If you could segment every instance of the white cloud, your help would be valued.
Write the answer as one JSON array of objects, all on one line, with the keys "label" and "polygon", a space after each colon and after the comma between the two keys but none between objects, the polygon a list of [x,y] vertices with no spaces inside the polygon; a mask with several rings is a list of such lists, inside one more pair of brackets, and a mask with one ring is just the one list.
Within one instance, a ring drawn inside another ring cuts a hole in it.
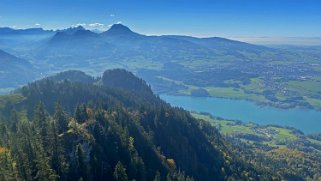
[{"label": "white cloud", "polygon": [[93,24],[88,24],[89,27],[99,28],[104,26],[104,24],[100,23],[91,23]]},{"label": "white cloud", "polygon": [[122,24],[122,21],[119,21],[115,24]]},{"label": "white cloud", "polygon": [[115,14],[110,14],[110,17],[115,17]]},{"label": "white cloud", "polygon": [[82,26],[86,26],[88,24],[83,23],[79,23],[75,25],[77,26],[75,27]]},{"label": "white cloud", "polygon": [[37,23],[36,22],[35,26],[41,26],[41,24]]}]

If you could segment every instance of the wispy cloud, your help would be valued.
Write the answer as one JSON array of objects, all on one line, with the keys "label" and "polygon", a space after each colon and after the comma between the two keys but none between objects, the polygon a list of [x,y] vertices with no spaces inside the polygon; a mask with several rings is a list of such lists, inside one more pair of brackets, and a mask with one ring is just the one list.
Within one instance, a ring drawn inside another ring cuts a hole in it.
[{"label": "wispy cloud", "polygon": [[88,24],[84,23],[79,23],[75,25],[77,26],[75,27],[82,26],[86,26]]},{"label": "wispy cloud", "polygon": [[122,24],[122,21],[119,21],[115,24]]},{"label": "wispy cloud", "polygon": [[87,25],[90,27],[95,28],[100,28],[104,26],[104,24],[100,23],[92,23]]},{"label": "wispy cloud", "polygon": [[41,24],[37,23],[36,22],[35,26],[41,26]]},{"label": "wispy cloud", "polygon": [[72,27],[76,27],[81,26],[85,28],[86,29],[91,29],[89,30],[93,29],[97,29],[101,30],[104,29],[105,25],[103,23],[99,23],[98,22],[94,23],[80,23],[73,25],[72,26]]},{"label": "wispy cloud", "polygon": [[110,14],[110,17],[115,17],[115,14]]}]

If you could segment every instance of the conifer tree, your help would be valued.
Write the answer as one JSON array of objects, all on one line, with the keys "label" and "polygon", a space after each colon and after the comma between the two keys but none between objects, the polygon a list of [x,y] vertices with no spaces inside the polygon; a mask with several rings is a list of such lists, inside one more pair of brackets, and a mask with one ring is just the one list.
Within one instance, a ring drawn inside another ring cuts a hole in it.
[{"label": "conifer tree", "polygon": [[17,130],[17,125],[19,120],[17,111],[16,110],[12,110],[11,113],[9,127],[10,125],[10,131],[12,132],[16,132]]},{"label": "conifer tree", "polygon": [[55,107],[54,120],[56,121],[56,125],[58,133],[59,134],[63,133],[63,132],[67,131],[68,127],[68,119],[66,113],[64,112],[62,107],[60,103],[56,103]]},{"label": "conifer tree", "polygon": [[65,155],[63,147],[61,144],[61,140],[59,139],[58,134],[55,123],[55,121],[51,121],[49,128],[48,134],[49,140],[49,146],[48,150],[50,157],[51,155],[50,162],[52,169],[54,169],[59,176],[61,181],[66,179],[66,174],[68,171],[68,165],[65,158]]},{"label": "conifer tree", "polygon": [[48,129],[48,121],[46,115],[46,114],[43,103],[39,103],[36,107],[34,111],[33,125],[35,129],[36,133],[40,135],[40,141],[46,145],[47,145],[48,141],[47,142],[48,137],[47,133]]},{"label": "conifer tree", "polygon": [[87,107],[83,104],[79,106],[77,106],[75,113],[75,117],[78,123],[84,123],[89,117],[87,113]]},{"label": "conifer tree", "polygon": [[[43,144],[42,146],[41,135],[39,134],[35,134],[34,138],[35,137],[33,145],[35,153],[35,157],[36,171],[35,179],[39,181],[46,180],[53,181],[57,180],[58,176],[54,170],[51,167],[49,161],[50,163],[50,158],[45,151]],[[41,131],[37,130],[36,129],[36,133],[38,133]]]},{"label": "conifer tree", "polygon": [[88,172],[89,171],[87,166],[86,163],[85,159],[84,152],[81,145],[79,143],[76,148],[76,154],[77,164],[76,162],[77,166],[77,174],[79,179],[81,178],[85,180],[88,180],[89,179]]},{"label": "conifer tree", "polygon": [[116,165],[114,170],[114,174],[113,174],[116,181],[128,181],[128,177],[126,173],[126,170],[122,163],[119,161]]}]

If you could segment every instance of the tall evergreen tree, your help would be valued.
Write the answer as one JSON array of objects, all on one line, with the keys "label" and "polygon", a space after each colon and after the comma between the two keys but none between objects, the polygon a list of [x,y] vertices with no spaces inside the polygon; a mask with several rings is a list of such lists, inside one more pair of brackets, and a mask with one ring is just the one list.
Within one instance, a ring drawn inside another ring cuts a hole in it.
[{"label": "tall evergreen tree", "polygon": [[13,137],[12,138],[13,140],[11,145],[11,149],[14,154],[14,159],[17,160],[17,166],[19,174],[22,179],[23,180],[30,181],[34,180],[34,173],[36,169],[35,162],[35,151],[33,146],[34,142],[34,135],[36,134],[33,130],[33,133],[30,126],[30,122],[23,120],[25,121],[19,121],[17,127],[17,134]]},{"label": "tall evergreen tree", "polygon": [[16,132],[17,130],[17,125],[19,120],[17,111],[16,110],[12,110],[11,112],[9,125],[11,133],[12,132]]},{"label": "tall evergreen tree", "polygon": [[[58,176],[55,171],[51,168],[50,163],[50,158],[46,152],[41,140],[41,135],[37,133],[41,132],[41,130],[34,130],[36,131],[35,138],[33,144],[35,154],[36,172],[35,179],[39,181],[47,180],[49,181],[53,181],[57,180]],[[47,143],[48,145],[50,144],[48,143]]]},{"label": "tall evergreen tree", "polygon": [[56,121],[56,125],[58,133],[59,134],[63,133],[63,132],[67,131],[68,127],[68,119],[66,113],[64,112],[62,107],[60,103],[56,103],[55,107],[54,120]]},{"label": "tall evergreen tree", "polygon": [[77,163],[76,167],[78,178],[79,179],[81,178],[85,180],[89,180],[90,176],[89,178],[89,171],[85,158],[83,149],[81,145],[79,143],[76,148],[76,159]]},{"label": "tall evergreen tree", "polygon": [[75,113],[75,116],[76,120],[80,123],[84,123],[89,117],[87,113],[87,108],[85,104],[81,104],[83,105],[77,106]]},{"label": "tall evergreen tree", "polygon": [[114,174],[113,174],[116,181],[128,181],[128,177],[126,173],[126,169],[120,161],[116,164],[114,171]]},{"label": "tall evergreen tree", "polygon": [[58,133],[56,127],[55,121],[51,121],[49,128],[48,134],[49,139],[49,143],[48,150],[50,156],[50,164],[53,170],[57,171],[56,172],[59,176],[59,180],[66,180],[66,175],[68,171],[68,165],[65,158],[65,154],[64,149],[58,136]]},{"label": "tall evergreen tree", "polygon": [[39,133],[40,137],[40,141],[46,145],[48,143],[47,139],[48,139],[47,135],[48,127],[48,121],[46,115],[45,108],[44,110],[44,105],[41,101],[36,107],[34,111],[34,115],[33,122],[34,127],[38,135]]}]

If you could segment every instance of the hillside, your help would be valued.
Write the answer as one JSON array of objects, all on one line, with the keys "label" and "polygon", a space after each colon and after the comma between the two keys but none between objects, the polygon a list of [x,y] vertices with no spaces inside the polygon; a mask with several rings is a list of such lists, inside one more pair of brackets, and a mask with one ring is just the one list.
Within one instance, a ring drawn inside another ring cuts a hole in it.
[{"label": "hillside", "polygon": [[[174,108],[153,95],[148,85],[142,80],[123,70],[110,70],[105,72],[103,77],[95,83],[88,81],[88,77],[77,71],[72,71],[28,84],[10,95],[0,97],[1,118],[0,135],[0,180],[32,180],[36,179],[43,180],[134,180],[213,180],[223,180],[240,178],[247,179],[260,179],[271,178],[273,174],[263,168],[259,169],[234,155],[229,145],[211,125],[203,121],[194,119],[189,113],[181,109]],[[75,75],[82,75],[85,80],[75,79]],[[282,175],[275,175],[274,178],[278,178]],[[143,92],[149,93],[143,97]],[[132,86],[127,84],[133,82]]]},{"label": "hillside", "polygon": [[232,120],[228,120],[220,118],[216,118],[207,114],[191,113],[195,118],[202,119],[207,121],[217,128],[220,133],[235,147],[239,147],[240,148],[237,153],[240,157],[244,157],[251,162],[256,162],[269,168],[275,173],[286,175],[289,180],[319,180],[321,171],[321,140],[320,134],[305,135],[300,131],[296,129],[287,127],[282,127],[274,125],[260,125],[252,123],[248,123]]},{"label": "hillside", "polygon": [[0,91],[1,93],[1,88],[16,87],[36,78],[38,75],[37,71],[34,66],[27,61],[16,57],[12,55],[1,50],[0,51],[0,81]]}]

